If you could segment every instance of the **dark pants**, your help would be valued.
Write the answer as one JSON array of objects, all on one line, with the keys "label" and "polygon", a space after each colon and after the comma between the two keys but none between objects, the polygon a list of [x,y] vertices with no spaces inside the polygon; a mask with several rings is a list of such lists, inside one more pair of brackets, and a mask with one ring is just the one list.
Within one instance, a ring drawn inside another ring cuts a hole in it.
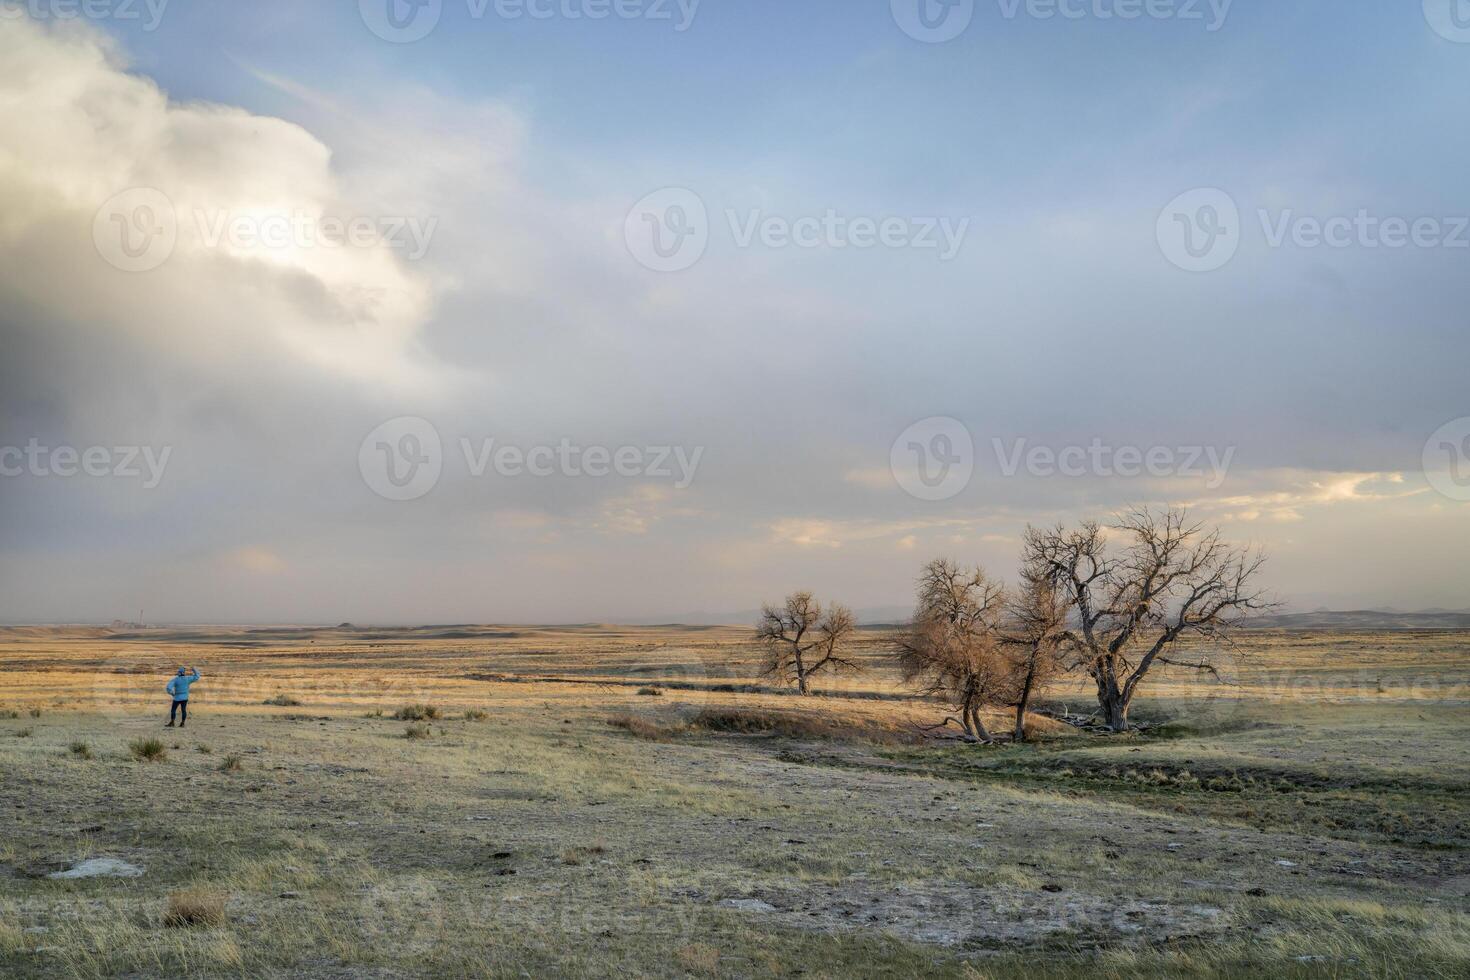
[{"label": "dark pants", "polygon": [[180,723],[181,728],[186,723],[188,702],[187,700],[173,700],[170,713],[170,724],[174,724],[175,714],[179,715]]}]

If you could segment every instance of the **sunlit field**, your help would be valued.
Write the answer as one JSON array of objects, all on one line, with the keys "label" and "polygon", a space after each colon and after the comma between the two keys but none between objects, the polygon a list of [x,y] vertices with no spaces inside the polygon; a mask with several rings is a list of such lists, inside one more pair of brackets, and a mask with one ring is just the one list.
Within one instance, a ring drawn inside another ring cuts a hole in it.
[{"label": "sunlit field", "polygon": [[[1246,632],[1214,680],[1183,671],[1153,675],[1134,713],[1142,732],[1105,738],[1037,713],[1030,745],[977,746],[934,737],[943,706],[913,696],[892,670],[889,632],[860,631],[860,673],[823,677],[806,699],[761,678],[749,631],[735,628],[523,628],[142,630],[11,628],[0,634],[0,800],[0,972],[8,975],[503,976],[845,976],[854,972],[967,976],[1463,976],[1470,968],[1470,764],[1470,634]],[[181,663],[200,667],[187,729],[166,729],[168,678]],[[47,878],[93,857],[121,860],[141,872],[131,877]],[[1086,690],[1054,691],[1041,706],[1050,717],[1087,713]]]}]

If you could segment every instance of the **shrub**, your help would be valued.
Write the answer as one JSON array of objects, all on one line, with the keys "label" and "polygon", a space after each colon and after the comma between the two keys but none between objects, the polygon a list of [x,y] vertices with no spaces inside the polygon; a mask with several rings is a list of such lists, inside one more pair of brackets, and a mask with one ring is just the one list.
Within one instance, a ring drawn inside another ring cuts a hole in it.
[{"label": "shrub", "polygon": [[139,761],[157,762],[166,760],[167,752],[163,742],[156,738],[143,739],[133,739],[129,744],[129,751],[133,758]]},{"label": "shrub", "polygon": [[219,926],[225,922],[225,896],[218,891],[204,888],[192,888],[169,894],[163,922],[166,927],[175,928],[198,926]]},{"label": "shrub", "polygon": [[710,731],[743,734],[773,734],[796,738],[833,738],[848,734],[832,721],[817,717],[733,708],[703,710],[694,719],[694,726]]},{"label": "shrub", "polygon": [[14,736],[18,738],[27,738],[31,736],[33,731],[30,727],[15,730]]},{"label": "shrub", "polygon": [[69,744],[69,750],[72,756],[85,760],[89,760],[93,758],[93,754],[88,743],[81,741],[75,741]]},{"label": "shrub", "polygon": [[202,754],[212,754],[212,749],[207,745],[199,744],[201,745],[196,746],[196,751]]},{"label": "shrub", "polygon": [[274,706],[289,707],[300,706],[302,701],[283,693],[268,699],[264,702],[265,705]]},{"label": "shrub", "polygon": [[35,707],[30,709],[28,713],[31,718],[41,718],[43,713],[40,707]]},{"label": "shrub", "polygon": [[224,757],[219,767],[219,771],[226,772],[232,772],[241,771],[243,764],[243,760],[241,756],[237,754],[231,754]]},{"label": "shrub", "polygon": [[463,717],[465,721],[485,721],[488,717],[488,712],[481,709],[469,709],[464,712]]},{"label": "shrub", "polygon": [[638,689],[636,693],[640,696],[646,696],[659,697],[663,696],[663,691],[659,688],[650,686],[646,686]]},{"label": "shrub", "polygon": [[407,705],[400,708],[394,717],[398,720],[405,721],[413,721],[436,720],[440,718],[440,713],[437,707],[430,705]]},{"label": "shrub", "polygon": [[377,708],[366,713],[363,717],[370,719],[384,717],[384,712],[382,708]]},{"label": "shrub", "polygon": [[404,735],[406,739],[413,740],[428,739],[431,735],[431,730],[429,726],[425,725],[411,725],[406,728]]},{"label": "shrub", "polygon": [[0,718],[9,719],[17,719],[21,716],[18,711],[12,709],[8,709],[0,712]]}]

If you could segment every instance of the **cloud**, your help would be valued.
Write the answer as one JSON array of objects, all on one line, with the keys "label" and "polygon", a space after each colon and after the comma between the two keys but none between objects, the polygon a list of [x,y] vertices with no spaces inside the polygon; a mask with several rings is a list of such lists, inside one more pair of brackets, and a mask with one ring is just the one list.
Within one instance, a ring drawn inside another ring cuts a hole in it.
[{"label": "cloud", "polygon": [[231,567],[241,569],[256,574],[267,575],[282,572],[287,568],[286,562],[277,554],[269,549],[255,546],[245,546],[228,553],[225,557],[226,564]]},{"label": "cloud", "polygon": [[[710,113],[633,117],[628,99],[587,100],[553,58],[507,92],[442,31],[411,53],[331,34],[313,5],[211,10],[140,47],[174,94],[130,67],[122,49],[86,23],[0,18],[0,444],[172,447],[166,479],[153,491],[125,481],[14,480],[0,487],[0,553],[19,574],[0,591],[0,617],[114,618],[144,606],[176,618],[341,619],[585,618],[744,607],[761,594],[805,585],[861,605],[906,598],[916,563],[934,551],[1008,570],[1022,526],[1107,516],[1130,503],[1192,500],[1199,517],[1280,546],[1282,581],[1316,589],[1324,570],[1294,557],[1358,523],[1434,545],[1457,534],[1458,507],[1435,508],[1415,473],[1427,432],[1464,409],[1455,373],[1465,358],[1456,257],[1244,249],[1229,268],[1209,277],[1182,276],[1159,255],[1153,225],[1164,198],[1215,172],[1242,206],[1360,207],[1384,189],[1370,178],[1316,195],[1324,152],[1313,128],[1290,145],[1246,139],[1189,160],[1155,151],[1185,130],[1207,147],[1219,112],[1253,113],[1272,85],[1222,86],[1217,75],[1147,111],[1115,105],[1099,131],[1105,192],[1078,186],[1051,159],[1020,157],[1002,173],[983,172],[875,130],[869,82],[790,94],[806,115],[839,112],[846,166],[833,169],[831,142],[761,145],[770,125],[697,132]],[[726,212],[975,215],[986,227],[951,264],[888,249],[786,250],[735,247],[723,225],[694,269],[659,277],[633,262],[622,236],[627,207],[657,186],[694,188],[719,226]],[[685,493],[609,479],[469,479],[457,449],[460,438],[507,443],[705,447],[698,484]],[[1098,435],[1116,445],[1239,447],[1221,492],[1184,479],[1002,478],[992,440],[1082,446]],[[963,419],[976,436],[976,479],[953,501],[916,502],[888,471],[893,437],[936,413]],[[376,497],[356,469],[361,440],[388,418],[426,418],[444,437],[445,473],[429,497],[401,504]],[[126,273],[101,254],[93,233],[121,231],[103,205],[137,187],[157,188],[179,223],[173,252],[153,270]],[[353,218],[418,220],[424,251],[377,239],[349,247],[238,237],[229,228]],[[1448,565],[1352,587],[1452,592],[1464,570]],[[234,25],[240,59],[201,67],[179,47],[213,50]],[[951,113],[954,90],[903,118],[921,134]],[[261,15],[291,17],[289,36],[259,31]],[[1034,127],[1030,105],[993,122]],[[195,92],[229,92],[239,106],[193,100]]]},{"label": "cloud", "polygon": [[1228,520],[1250,523],[1262,520],[1289,523],[1302,520],[1306,511],[1314,508],[1344,504],[1373,504],[1410,498],[1429,492],[1427,488],[1399,489],[1407,482],[1403,473],[1315,473],[1296,470],[1278,470],[1254,473],[1248,477],[1260,487],[1250,493],[1199,499],[1186,504],[1192,509]]},{"label": "cloud", "polygon": [[[24,111],[7,111],[0,132],[0,236],[5,256],[4,291],[75,338],[105,331],[112,343],[155,349],[205,375],[236,376],[244,362],[256,367],[275,361],[352,381],[412,391],[446,383],[453,371],[424,354],[418,337],[433,308],[431,289],[384,237],[397,216],[390,202],[355,196],[334,171],[330,149],[299,126],[225,105],[173,102],[151,79],[131,73],[117,48],[91,29],[65,22],[50,26],[8,17],[0,27],[0,100]],[[142,251],[150,267],[136,272],[113,267],[129,258],[127,250]],[[357,245],[347,242],[347,227],[358,228]]]}]

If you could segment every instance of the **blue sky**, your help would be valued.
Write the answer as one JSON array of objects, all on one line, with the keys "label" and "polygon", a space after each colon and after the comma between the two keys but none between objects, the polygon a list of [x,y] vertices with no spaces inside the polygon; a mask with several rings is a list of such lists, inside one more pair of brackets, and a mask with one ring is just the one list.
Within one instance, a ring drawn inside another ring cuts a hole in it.
[{"label": "blue sky", "polygon": [[[4,225],[4,446],[134,444],[173,448],[168,478],[146,492],[128,480],[62,481],[28,472],[1,482],[0,555],[31,572],[8,584],[0,619],[109,619],[145,604],[166,618],[250,621],[611,619],[746,607],[800,585],[870,608],[902,605],[921,560],[944,552],[1007,573],[1024,524],[1102,515],[1132,502],[1180,503],[1272,553],[1273,588],[1296,605],[1470,606],[1467,579],[1465,501],[1435,489],[1440,427],[1470,416],[1465,387],[1470,248],[1457,245],[1470,140],[1470,45],[1440,36],[1418,4],[1231,3],[1217,31],[1204,20],[1098,18],[1130,0],[1089,0],[1076,20],[1005,14],[1011,0],[977,1],[969,28],[943,44],[908,37],[888,2],[700,2],[685,32],[668,20],[475,17],[451,0],[427,38],[401,45],[374,36],[356,2],[167,5],[156,31],[135,22],[0,18],[7,59],[3,174],[17,198]],[[488,479],[465,474],[458,439],[702,448],[698,479],[680,489],[658,479]],[[999,473],[995,444],[1234,448],[1225,481]],[[210,221],[291,213],[411,220],[431,230],[421,257],[396,249],[274,249],[206,241]],[[389,502],[363,483],[358,445],[380,422],[427,418],[445,443],[444,477],[420,500]],[[890,448],[910,426],[935,417],[959,419],[975,443],[975,479],[944,501],[915,500],[891,471]],[[785,226],[824,216],[964,229],[953,257],[916,247],[742,245],[740,224],[769,219]],[[160,190],[181,228],[178,247],[158,269],[122,273],[92,236],[114,200],[143,186]],[[660,272],[639,263],[636,204],[661,187],[694,194],[707,213],[708,250],[688,268]],[[1230,257],[1205,272],[1182,269],[1165,236],[1179,195],[1218,188],[1240,216]],[[1308,226],[1364,214],[1374,222],[1431,220],[1436,240],[1389,249],[1353,230],[1342,248],[1313,242]]]}]

